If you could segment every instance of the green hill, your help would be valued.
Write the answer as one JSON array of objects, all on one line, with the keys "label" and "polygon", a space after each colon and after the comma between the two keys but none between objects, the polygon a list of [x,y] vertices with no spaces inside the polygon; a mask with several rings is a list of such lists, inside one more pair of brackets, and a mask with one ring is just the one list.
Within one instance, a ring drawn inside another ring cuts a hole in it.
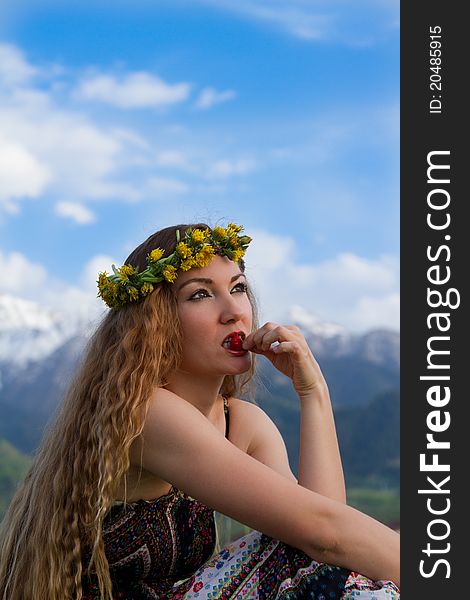
[{"label": "green hill", "polygon": [[31,458],[19,451],[6,441],[0,438],[0,520],[2,519],[9,503],[11,500],[19,483],[25,476],[31,462]]}]

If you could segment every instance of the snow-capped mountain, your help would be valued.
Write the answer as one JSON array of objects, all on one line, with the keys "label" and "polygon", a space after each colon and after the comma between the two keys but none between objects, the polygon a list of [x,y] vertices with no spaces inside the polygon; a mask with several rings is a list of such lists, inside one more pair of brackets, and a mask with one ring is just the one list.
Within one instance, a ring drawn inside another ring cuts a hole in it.
[{"label": "snow-capped mountain", "polygon": [[299,305],[294,305],[288,310],[287,317],[288,321],[298,326],[303,332],[313,352],[319,357],[337,357],[353,355],[378,364],[390,364],[394,367],[398,367],[400,358],[400,340],[399,333],[393,330],[379,329],[372,330],[362,334],[352,333],[343,326],[333,322],[324,321],[316,315],[308,311]]},{"label": "snow-capped mountain", "polygon": [[339,338],[346,339],[350,337],[349,331],[343,326],[336,323],[322,320],[320,317],[308,311],[300,305],[294,305],[289,308],[287,315],[291,320],[306,333],[321,337],[325,339]]},{"label": "snow-capped mountain", "polygon": [[51,310],[30,301],[4,294],[0,294],[0,369],[6,367],[15,369],[22,368],[29,364],[44,360],[68,340],[90,326],[82,317],[72,318]]}]

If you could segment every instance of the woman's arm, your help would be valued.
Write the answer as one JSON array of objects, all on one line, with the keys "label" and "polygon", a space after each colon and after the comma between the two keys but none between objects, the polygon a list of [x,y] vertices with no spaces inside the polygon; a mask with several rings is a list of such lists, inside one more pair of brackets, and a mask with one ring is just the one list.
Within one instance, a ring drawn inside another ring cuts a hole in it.
[{"label": "woman's arm", "polygon": [[282,326],[269,322],[247,336],[242,346],[254,353],[264,355],[272,363],[274,367],[291,379],[299,398],[301,409],[300,454],[298,483],[306,488],[341,502],[346,502],[345,483],[331,404],[327,385],[320,368],[307,343],[300,329],[295,326]]},{"label": "woman's arm", "polygon": [[309,394],[299,395],[301,409],[300,420],[300,451],[298,481],[299,485],[338,501],[346,503],[345,482],[331,403],[327,383],[323,379]]},{"label": "woman's arm", "polygon": [[146,417],[142,436],[136,440],[131,448],[131,461],[147,469],[208,506],[274,538],[300,549],[316,560],[344,567],[361,573],[373,579],[388,579],[399,583],[399,536],[383,525],[350,507],[304,488],[243,452],[221,435],[218,431],[194,406],[170,391],[158,389],[151,401]]}]

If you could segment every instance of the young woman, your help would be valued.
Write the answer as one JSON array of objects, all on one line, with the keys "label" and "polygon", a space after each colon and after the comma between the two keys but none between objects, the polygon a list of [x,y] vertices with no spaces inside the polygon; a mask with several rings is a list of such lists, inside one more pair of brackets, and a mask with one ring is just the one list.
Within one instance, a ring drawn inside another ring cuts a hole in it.
[{"label": "young woman", "polygon": [[[111,308],[90,342],[82,365],[53,425],[49,428],[28,475],[16,495],[1,527],[0,596],[3,600],[116,599],[314,598],[395,599],[399,597],[399,536],[384,525],[346,505],[344,481],[328,389],[320,369],[299,328],[271,323],[257,324],[255,302],[244,274],[243,256],[250,241],[234,223],[225,228],[197,224],[168,227],[146,239],[113,274],[99,274],[99,294]],[[238,397],[253,375],[256,354],[265,355],[280,372],[291,379],[301,407],[301,452],[298,482],[290,470],[285,445],[275,425],[259,407]],[[217,552],[214,509],[251,527],[253,531]]]}]

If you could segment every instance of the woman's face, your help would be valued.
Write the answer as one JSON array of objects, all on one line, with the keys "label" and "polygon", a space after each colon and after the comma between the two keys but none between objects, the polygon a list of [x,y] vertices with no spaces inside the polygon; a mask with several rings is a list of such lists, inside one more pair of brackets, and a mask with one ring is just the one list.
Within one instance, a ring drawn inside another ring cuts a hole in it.
[{"label": "woman's face", "polygon": [[248,297],[246,280],[237,263],[217,255],[211,261],[207,267],[178,272],[178,277],[173,285],[177,300],[183,338],[183,358],[181,370],[202,375],[233,375],[245,372],[251,365],[251,354],[246,351],[234,351],[224,345],[227,336],[236,332],[246,335],[250,333],[252,325],[252,308]]}]

